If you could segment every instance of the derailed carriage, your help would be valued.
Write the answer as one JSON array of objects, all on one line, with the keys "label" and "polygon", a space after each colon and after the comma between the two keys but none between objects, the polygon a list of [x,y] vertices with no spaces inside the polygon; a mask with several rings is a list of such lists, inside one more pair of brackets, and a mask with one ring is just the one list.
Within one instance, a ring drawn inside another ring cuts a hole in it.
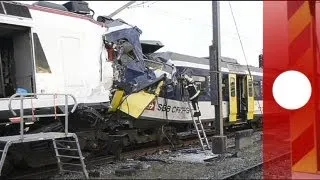
[{"label": "derailed carriage", "polygon": [[[26,5],[10,2],[1,2],[0,11],[0,52],[1,56],[0,102],[1,136],[14,135],[19,133],[19,124],[13,123],[8,107],[8,98],[17,92],[42,93],[65,93],[72,94],[76,97],[79,104],[78,109],[70,117],[69,130],[77,133],[82,148],[90,152],[112,153],[116,147],[112,147],[114,140],[120,137],[122,146],[126,146],[155,141],[159,142],[165,137],[173,137],[176,133],[186,131],[193,122],[191,118],[188,95],[184,89],[180,76],[186,74],[191,75],[202,92],[199,103],[202,114],[201,118],[208,123],[208,127],[214,128],[214,107],[210,102],[209,59],[188,56],[170,52],[155,53],[162,45],[156,45],[140,41],[141,30],[119,19],[115,20],[100,15],[97,20],[93,19],[88,7],[80,11],[70,3],[63,6],[44,2],[31,5]],[[262,72],[260,68],[249,67],[254,80],[248,77],[248,69],[232,60],[223,57],[222,67],[224,84],[223,91],[223,116],[225,120],[225,125],[245,123],[260,119],[262,115],[262,96],[261,92]],[[20,164],[24,162],[32,167],[36,167],[55,162],[55,157],[48,153],[48,148],[52,150],[51,144],[47,142],[40,142],[14,146],[9,160],[13,164]],[[64,100],[59,98],[49,99],[36,96],[26,100],[23,105],[26,113],[35,114],[57,113],[64,110]],[[30,118],[26,123],[25,133],[31,133],[51,131],[63,131],[64,127],[63,120],[43,118],[38,119]],[[14,100],[12,104],[14,110],[20,109],[19,100]],[[33,154],[41,157],[35,161]],[[69,101],[70,108],[74,105]]]}]

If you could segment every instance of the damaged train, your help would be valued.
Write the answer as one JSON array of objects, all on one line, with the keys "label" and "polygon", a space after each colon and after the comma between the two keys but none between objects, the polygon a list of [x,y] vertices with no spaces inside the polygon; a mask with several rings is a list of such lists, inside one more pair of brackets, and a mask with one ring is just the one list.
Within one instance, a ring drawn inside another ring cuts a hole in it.
[{"label": "damaged train", "polygon": [[[12,2],[0,1],[0,8],[0,115],[0,135],[5,136],[19,134],[19,124],[12,122],[13,117],[8,108],[8,103],[10,96],[16,93],[65,93],[74,95],[79,103],[77,110],[69,116],[69,132],[77,132],[82,150],[89,152],[107,152],[112,153],[116,147],[112,147],[114,140],[121,139],[121,147],[132,146],[137,144],[157,141],[159,143],[167,138],[174,139],[178,133],[192,130],[191,106],[184,76],[190,77],[199,94],[198,102],[201,118],[206,124],[208,129],[214,129],[215,109],[211,104],[209,66],[209,59],[189,56],[172,52],[157,52],[163,45],[157,41],[141,41],[140,36],[142,32],[138,27],[131,25],[120,19],[112,19],[106,16],[98,16],[95,21],[92,11],[84,1],[75,1],[60,5],[42,1],[37,2],[31,5]],[[235,59],[227,58],[222,58],[223,88],[223,117],[225,126],[244,124],[261,124],[263,116],[262,91],[262,68],[240,65]],[[31,167],[37,167],[50,163],[55,163],[54,153],[48,153],[48,149],[53,150],[50,142],[42,142],[14,145],[8,155],[6,166],[10,167],[18,164],[26,164]],[[37,114],[56,113],[64,111],[64,99],[56,98],[47,98],[36,95],[24,101],[23,106],[27,114]],[[63,131],[64,127],[63,118],[30,118],[25,123],[25,133],[32,133],[54,131]],[[12,100],[12,106],[19,116],[20,105],[18,100]],[[72,107],[72,99],[68,105]],[[33,155],[37,155],[36,161]]]}]

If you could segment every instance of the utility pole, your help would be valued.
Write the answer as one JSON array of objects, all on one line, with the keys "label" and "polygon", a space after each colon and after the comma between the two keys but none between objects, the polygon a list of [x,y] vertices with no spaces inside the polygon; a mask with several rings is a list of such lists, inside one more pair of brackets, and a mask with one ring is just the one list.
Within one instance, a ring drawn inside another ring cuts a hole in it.
[{"label": "utility pole", "polygon": [[216,136],[213,137],[212,142],[212,149],[213,153],[218,154],[223,154],[226,150],[226,136],[224,136],[223,128],[222,105],[222,86],[221,63],[221,57],[220,52],[221,54],[220,37],[220,10],[219,1],[212,1],[212,13],[213,33],[213,37],[212,44],[209,48],[210,56],[210,79],[211,97],[212,99],[211,104],[215,106],[215,125],[217,132]]},{"label": "utility pole", "polygon": [[210,51],[210,71],[211,87],[212,93],[211,93],[213,96],[211,104],[216,106],[215,107],[215,118],[216,116],[215,122],[218,132],[219,135],[223,135],[223,127],[222,106],[222,91],[221,62],[221,58],[220,51],[221,53],[220,40],[220,11],[219,2],[217,1],[212,1],[212,13],[213,33],[213,37],[212,44],[209,49]]},{"label": "utility pole", "polygon": [[107,17],[111,18],[119,13],[123,10],[136,2],[137,1],[131,1],[127,3],[112,13]]}]

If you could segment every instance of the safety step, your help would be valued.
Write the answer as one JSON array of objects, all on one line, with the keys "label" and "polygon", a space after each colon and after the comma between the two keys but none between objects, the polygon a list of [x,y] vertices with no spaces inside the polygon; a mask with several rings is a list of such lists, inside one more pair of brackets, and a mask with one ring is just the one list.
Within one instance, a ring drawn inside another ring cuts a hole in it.
[{"label": "safety step", "polygon": [[72,141],[62,140],[56,140],[54,141],[59,143],[60,142],[66,142],[69,143],[67,142],[72,143],[76,143],[76,141]]},{"label": "safety step", "polygon": [[79,166],[82,166],[82,164],[78,164],[70,163],[60,162],[60,164],[65,165]]},{"label": "safety step", "polygon": [[[88,178],[88,173],[86,169],[86,165],[84,163],[84,159],[85,159],[82,155],[79,143],[75,137],[75,139],[74,141],[66,140],[53,140],[53,144],[54,148],[60,171],[68,172],[81,173],[80,171],[76,171],[68,170],[64,169],[65,165],[82,167],[83,171],[82,173],[86,176],[87,180]],[[77,149],[72,148],[58,147],[57,146],[56,142],[63,142],[74,143],[77,145]],[[73,151],[78,151],[78,155],[74,156],[59,154],[58,150],[62,150]],[[71,163],[67,162],[61,162],[61,159],[59,158],[67,158],[74,159],[78,159],[80,160],[80,164]],[[65,166],[67,167],[69,166]]]},{"label": "safety step", "polygon": [[77,156],[73,156],[61,155],[56,155],[57,157],[61,157],[75,159],[85,159]]},{"label": "safety step", "polygon": [[58,147],[54,149],[63,150],[67,150],[74,151],[78,151],[78,149],[77,149],[63,148]]},{"label": "safety step", "polygon": [[63,170],[59,170],[62,171],[66,172],[79,173],[84,173],[81,171],[77,171],[69,170],[61,169]]}]

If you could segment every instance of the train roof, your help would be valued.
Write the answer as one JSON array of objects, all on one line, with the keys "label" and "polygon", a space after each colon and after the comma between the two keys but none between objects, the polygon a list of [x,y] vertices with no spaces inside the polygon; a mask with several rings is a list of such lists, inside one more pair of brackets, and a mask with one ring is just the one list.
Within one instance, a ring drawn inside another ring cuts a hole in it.
[{"label": "train roof", "polygon": [[[205,65],[208,67],[209,67],[209,58],[205,58],[192,56],[168,51],[167,52],[163,52],[153,53],[157,56],[164,57],[162,58],[170,59],[173,61],[181,61],[190,63],[194,63],[198,64]],[[231,58],[227,57],[221,57],[221,65],[222,69],[228,69],[229,72],[243,73],[247,73],[248,69],[249,68],[245,65],[242,65],[238,63],[236,59]],[[264,72],[262,70],[262,68],[256,67],[249,65],[250,72],[251,71],[260,73]]]}]

